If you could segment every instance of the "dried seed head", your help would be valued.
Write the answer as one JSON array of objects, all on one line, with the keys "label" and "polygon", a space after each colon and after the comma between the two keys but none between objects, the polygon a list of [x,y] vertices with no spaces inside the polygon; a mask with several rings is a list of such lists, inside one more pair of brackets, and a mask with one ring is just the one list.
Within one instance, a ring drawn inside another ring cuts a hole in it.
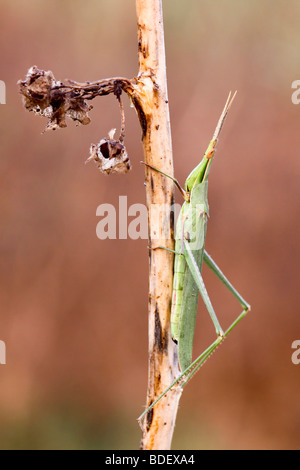
[{"label": "dried seed head", "polygon": [[45,130],[54,130],[58,128],[62,128],[67,126],[66,121],[66,117],[84,125],[90,122],[88,111],[93,108],[87,104],[80,96],[80,92],[77,90],[69,89],[60,82],[55,80],[53,73],[50,71],[39,70],[37,66],[33,66],[28,71],[25,81],[19,81],[20,92],[23,96],[24,105],[27,110],[48,118],[48,122]]},{"label": "dried seed head", "polygon": [[55,79],[51,71],[46,72],[37,68],[37,66],[32,66],[28,71],[25,81],[19,81],[20,91],[23,96],[24,104],[25,108],[29,111],[33,111],[37,113],[42,113],[50,104],[50,92],[52,88],[56,85]]},{"label": "dried seed head", "polygon": [[101,172],[106,174],[115,173],[124,174],[131,170],[131,166],[130,161],[125,147],[123,143],[118,140],[113,139],[115,129],[109,132],[109,138],[105,138],[101,140],[98,144],[92,144],[90,148],[90,156],[86,162],[94,160],[97,166]]}]

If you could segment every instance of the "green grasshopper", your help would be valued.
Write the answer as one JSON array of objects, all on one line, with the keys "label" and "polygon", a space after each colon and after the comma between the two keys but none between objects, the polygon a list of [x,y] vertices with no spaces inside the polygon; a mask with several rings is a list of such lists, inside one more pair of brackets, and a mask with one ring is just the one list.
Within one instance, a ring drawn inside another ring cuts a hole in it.
[{"label": "green grasshopper", "polygon": [[[182,387],[188,382],[201,366],[246,314],[250,310],[250,306],[235,289],[212,259],[204,249],[206,234],[207,220],[209,213],[207,194],[209,172],[216,149],[219,136],[228,112],[235,96],[230,93],[211,141],[201,161],[188,177],[185,183],[185,189],[181,188],[176,179],[149,165],[147,166],[172,179],[182,194],[185,200],[177,220],[174,251],[163,247],[158,247],[175,253],[173,291],[171,317],[171,332],[172,338],[178,345],[178,357],[181,374],[144,412],[139,418],[139,421],[176,383]],[[241,304],[243,311],[226,332],[222,330],[205,287],[201,273],[203,260]],[[217,338],[198,358],[191,363],[199,291],[202,297],[216,330]]]}]

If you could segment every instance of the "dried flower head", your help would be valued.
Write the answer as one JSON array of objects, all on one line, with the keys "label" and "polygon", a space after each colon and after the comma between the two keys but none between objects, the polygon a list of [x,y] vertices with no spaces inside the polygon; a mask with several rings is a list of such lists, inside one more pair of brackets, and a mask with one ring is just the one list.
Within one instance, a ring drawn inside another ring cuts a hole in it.
[{"label": "dried flower head", "polygon": [[88,124],[90,120],[87,112],[93,107],[88,105],[81,96],[80,90],[71,88],[73,86],[64,85],[60,82],[55,80],[54,74],[50,71],[39,70],[37,66],[33,66],[28,71],[25,81],[19,81],[20,93],[23,95],[24,105],[27,110],[48,118],[48,122],[45,130],[54,130],[58,128],[62,128],[67,126],[66,121],[66,117],[84,125]]},{"label": "dried flower head", "polygon": [[109,133],[109,138],[105,138],[101,140],[98,144],[91,144],[90,151],[90,157],[86,160],[89,161],[94,160],[98,167],[101,172],[106,174],[115,173],[123,174],[128,172],[131,168],[130,161],[125,147],[123,143],[119,140],[113,140],[115,129],[112,129]]}]

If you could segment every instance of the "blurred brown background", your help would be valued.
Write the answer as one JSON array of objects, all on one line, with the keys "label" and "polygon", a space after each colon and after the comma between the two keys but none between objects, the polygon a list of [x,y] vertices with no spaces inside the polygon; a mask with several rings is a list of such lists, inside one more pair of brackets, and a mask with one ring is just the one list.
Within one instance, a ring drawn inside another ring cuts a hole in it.
[{"label": "blurred brown background", "polygon": [[[96,208],[105,202],[118,206],[119,195],[128,195],[128,204],[145,203],[143,180],[141,133],[134,110],[126,103],[126,145],[134,167],[129,176],[101,176],[94,164],[84,165],[91,142],[98,142],[111,128],[120,126],[118,104],[113,96],[95,99],[91,125],[76,128],[70,120],[67,129],[41,135],[47,121],[24,111],[16,83],[32,64],[53,72],[57,79],[92,80],[120,75],[131,78],[138,73],[135,4],[134,0],[28,0],[0,1],[0,77],[7,85],[7,105],[0,105],[1,237],[0,339],[7,343],[7,365],[0,366],[0,449],[135,449],[139,446],[140,432],[135,418],[144,410],[147,376],[147,309],[148,263],[147,240],[99,240],[96,236]],[[206,148],[229,90],[239,90],[225,127],[210,176],[209,198],[211,215],[208,227],[207,250],[253,307],[251,312],[186,389],[181,402],[172,448],[178,449],[299,449],[300,424],[300,367],[291,363],[292,342],[300,338],[299,305],[299,243],[300,107],[291,103],[291,82],[300,78],[299,45],[300,4],[297,0],[207,1],[164,0],[168,80],[175,172],[181,183],[202,156],[194,150]],[[225,329],[241,309],[215,277],[205,270],[206,286]],[[215,335],[208,315],[200,301],[194,354],[200,353]],[[176,202],[182,202],[177,191]]]}]

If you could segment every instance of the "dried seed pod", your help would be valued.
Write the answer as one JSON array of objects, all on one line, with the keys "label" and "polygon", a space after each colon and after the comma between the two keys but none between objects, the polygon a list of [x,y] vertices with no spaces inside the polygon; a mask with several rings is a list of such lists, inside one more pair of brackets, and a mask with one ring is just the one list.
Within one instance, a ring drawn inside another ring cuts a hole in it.
[{"label": "dried seed pod", "polygon": [[48,122],[45,130],[53,130],[66,127],[66,118],[70,118],[76,122],[84,125],[89,124],[90,120],[88,113],[92,108],[81,96],[79,90],[74,90],[65,86],[61,82],[56,81],[52,72],[38,69],[38,67],[34,66],[28,70],[25,81],[19,81],[20,92],[23,96],[24,105],[27,110],[48,118]]},{"label": "dried seed pod", "polygon": [[131,170],[131,166],[130,161],[125,147],[123,143],[119,140],[114,140],[113,137],[115,132],[115,128],[109,132],[109,138],[105,138],[101,140],[98,144],[92,144],[90,148],[90,157],[86,160],[89,161],[94,160],[97,166],[101,172],[106,174],[115,173],[124,174]]},{"label": "dried seed pod", "polygon": [[49,107],[50,103],[50,96],[51,90],[56,84],[55,79],[51,71],[40,70],[37,66],[32,66],[28,71],[25,81],[19,81],[20,92],[23,96],[25,109],[32,111],[42,115],[44,110]]}]

